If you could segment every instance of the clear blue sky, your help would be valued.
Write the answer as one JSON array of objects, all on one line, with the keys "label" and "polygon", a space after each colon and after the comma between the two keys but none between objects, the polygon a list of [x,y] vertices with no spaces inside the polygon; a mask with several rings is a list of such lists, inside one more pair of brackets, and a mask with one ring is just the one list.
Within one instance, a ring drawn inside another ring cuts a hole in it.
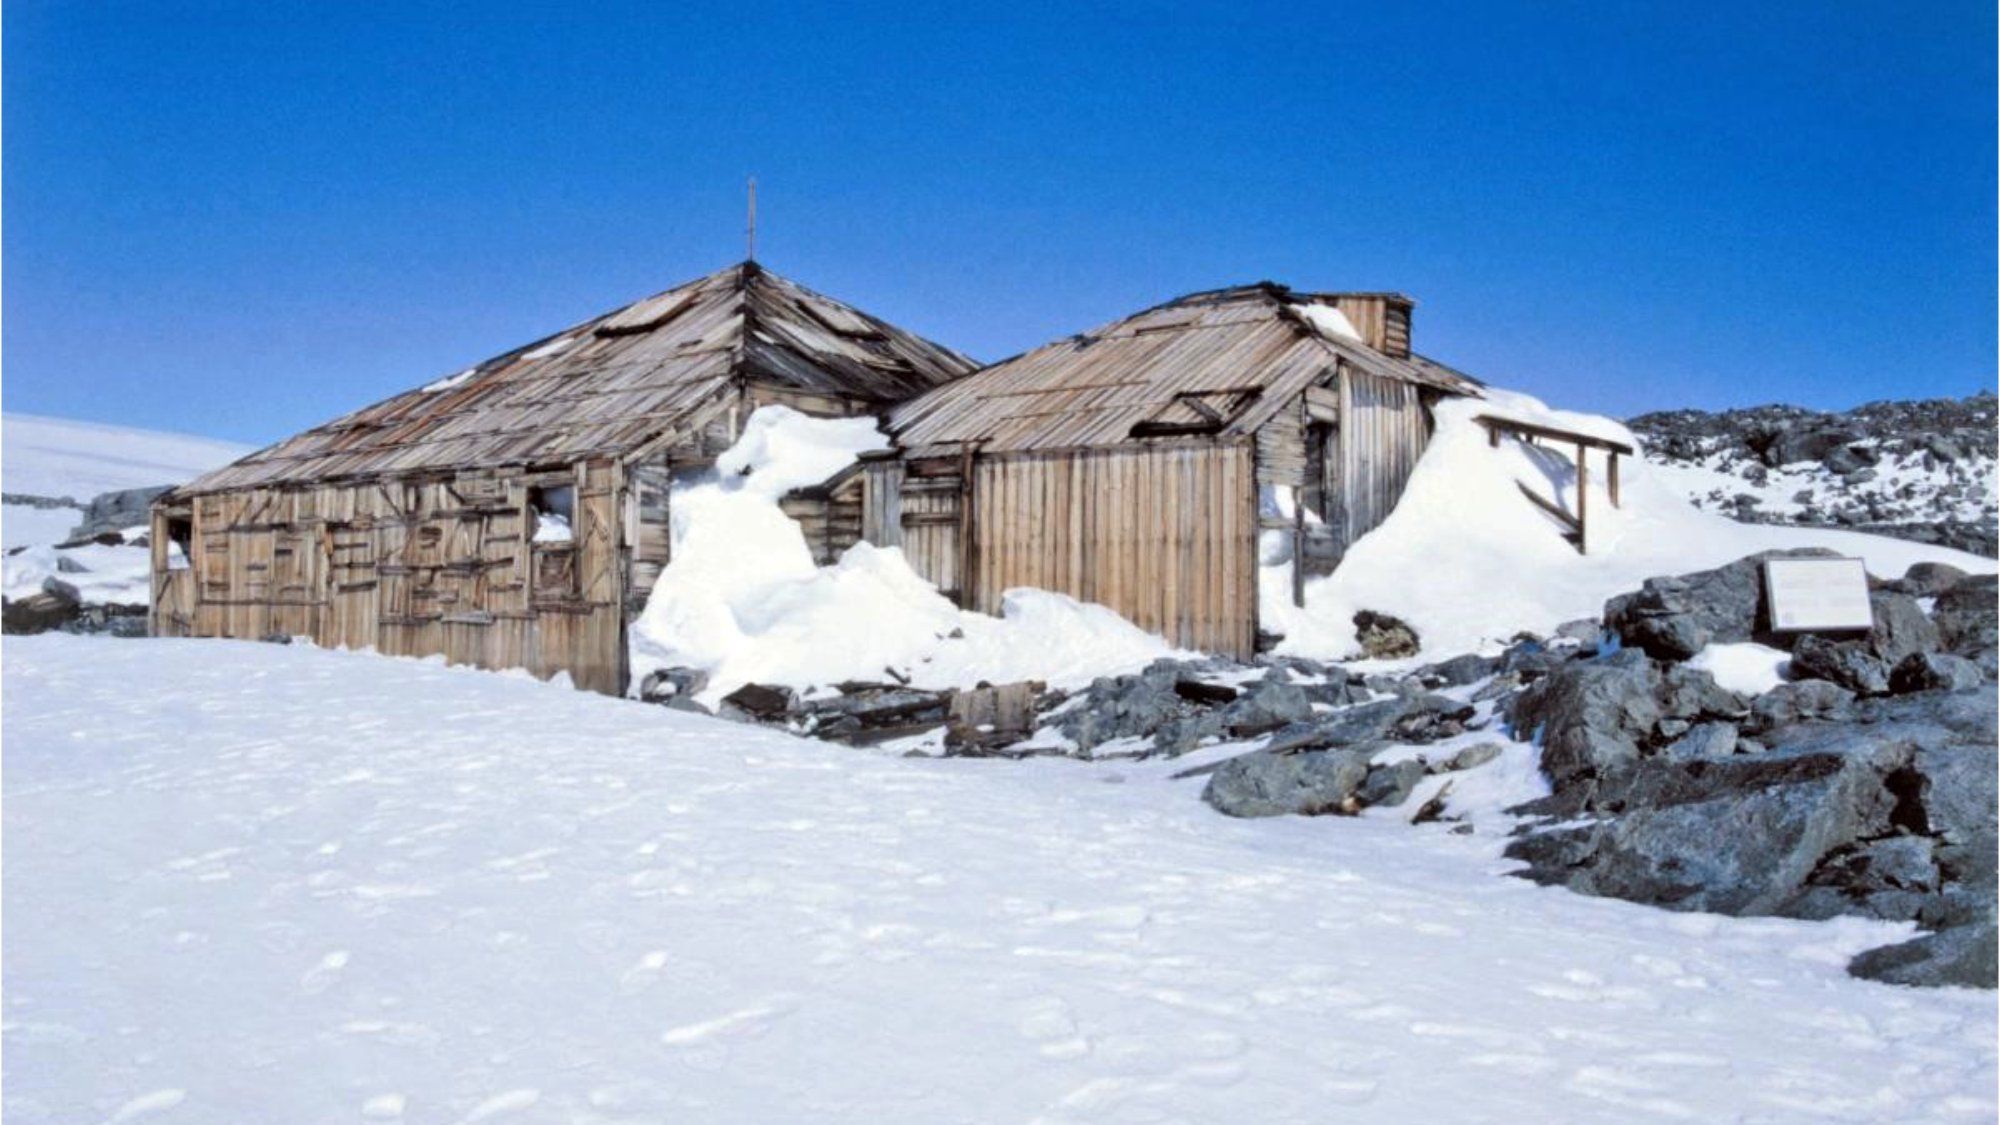
[{"label": "clear blue sky", "polygon": [[1013,5],[992,19],[958,6],[792,10],[781,4],[416,8],[383,4],[150,5],[14,0],[4,13],[4,408],[259,440],[277,437],[742,257],[742,178],[760,177],[760,259],[780,272],[989,361],[1187,291],[1268,277],[1307,289],[1392,288],[1416,295],[1419,350],[1567,406],[1612,412],[1785,400],[1820,406],[1991,388],[1995,377],[1995,12],[1990,2],[1688,5],[1224,5],[1209,11]]}]

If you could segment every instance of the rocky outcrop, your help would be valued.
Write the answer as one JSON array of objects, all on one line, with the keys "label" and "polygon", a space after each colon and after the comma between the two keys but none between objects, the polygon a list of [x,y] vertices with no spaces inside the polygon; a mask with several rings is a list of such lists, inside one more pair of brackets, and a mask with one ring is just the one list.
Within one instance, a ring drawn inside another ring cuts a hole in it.
[{"label": "rocky outcrop", "polygon": [[81,523],[69,533],[68,542],[89,541],[100,534],[121,533],[135,527],[142,527],[150,523],[150,508],[154,499],[172,489],[171,484],[101,493],[85,506]]},{"label": "rocky outcrop", "polygon": [[[1707,470],[1692,478],[1704,482],[1690,497],[1697,505],[1749,522],[1846,527],[1994,556],[2000,530],[1992,505],[1996,450],[1994,395],[1987,392],[1967,398],[1873,403],[1838,415],[1775,405],[1723,412],[1675,411],[1644,415],[1629,421],[1650,462]],[[1737,485],[1713,486],[1717,474],[1735,478]]]},{"label": "rocky outcrop", "polygon": [[[1636,647],[1558,665],[1513,700],[1508,712],[1515,736],[1536,740],[1552,794],[1515,811],[1533,818],[1507,849],[1536,881],[1675,909],[1817,918],[1847,913],[1917,923],[1935,933],[1855,959],[1854,973],[1898,983],[1994,985],[1996,807],[1995,746],[2000,736],[1993,679],[1978,663],[1937,648],[1954,642],[1990,652],[1991,584],[1927,571],[1911,573],[1875,598],[1875,627],[1862,638],[1800,637],[1793,648],[1792,681],[1751,700],[1727,691],[1678,661],[1691,644],[1758,636],[1757,611],[1744,577],[1760,560],[1755,558],[1699,574],[1657,580],[1606,605],[1606,625]],[[1947,582],[1930,614],[1906,591]]]}]

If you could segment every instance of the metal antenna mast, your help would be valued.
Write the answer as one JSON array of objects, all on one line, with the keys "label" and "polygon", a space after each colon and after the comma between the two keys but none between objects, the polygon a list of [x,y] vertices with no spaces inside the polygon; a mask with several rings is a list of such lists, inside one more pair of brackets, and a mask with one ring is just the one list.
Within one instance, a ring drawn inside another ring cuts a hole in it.
[{"label": "metal antenna mast", "polygon": [[754,260],[755,254],[756,220],[756,179],[752,175],[748,180],[748,202],[746,236],[747,251],[746,260]]}]

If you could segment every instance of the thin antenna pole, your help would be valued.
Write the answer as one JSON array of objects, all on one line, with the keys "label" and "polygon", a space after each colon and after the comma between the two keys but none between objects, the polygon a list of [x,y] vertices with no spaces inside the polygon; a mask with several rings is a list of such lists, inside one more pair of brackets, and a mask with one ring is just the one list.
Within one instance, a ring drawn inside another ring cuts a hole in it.
[{"label": "thin antenna pole", "polygon": [[746,231],[746,260],[754,261],[755,253],[756,219],[756,178],[752,175],[748,180],[748,215]]}]

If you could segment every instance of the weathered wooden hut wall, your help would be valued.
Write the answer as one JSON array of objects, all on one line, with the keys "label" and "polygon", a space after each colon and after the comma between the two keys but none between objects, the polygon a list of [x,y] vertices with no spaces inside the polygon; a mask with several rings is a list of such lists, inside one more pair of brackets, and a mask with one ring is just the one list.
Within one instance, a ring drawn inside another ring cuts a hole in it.
[{"label": "weathered wooden hut wall", "polygon": [[[187,582],[193,592],[186,633],[256,640],[274,634],[309,636],[326,647],[371,647],[388,655],[429,656],[490,668],[522,667],[544,677],[566,672],[579,687],[615,694],[623,687],[621,473],[614,462],[600,461],[544,472],[467,472],[441,477],[242,490],[199,495],[192,500],[193,559]],[[572,533],[568,541],[533,542],[531,489],[574,489]],[[155,551],[155,582],[170,590],[180,581]],[[164,628],[174,615],[155,611]]]},{"label": "weathered wooden hut wall", "polygon": [[906,464],[896,495],[900,527],[900,542],[909,563],[916,573],[955,601],[961,601],[965,585],[965,529],[961,521],[967,485],[961,458],[910,461]]},{"label": "weathered wooden hut wall", "polygon": [[1409,383],[1343,368],[1340,379],[1339,422],[1333,441],[1338,445],[1338,498],[1343,509],[1347,546],[1377,526],[1391,513],[1430,437],[1431,421],[1419,388]]},{"label": "weathered wooden hut wall", "polygon": [[863,461],[862,539],[877,546],[890,547],[903,547],[901,490],[905,474],[904,463],[899,459],[882,458]]},{"label": "weathered wooden hut wall", "polygon": [[1024,586],[1059,592],[1102,605],[1180,645],[1247,657],[1253,652],[1256,627],[1256,496],[1254,459],[1250,443],[1199,443],[1158,444],[1138,448],[984,457],[973,463],[971,608],[997,614],[1006,589]]},{"label": "weathered wooden hut wall", "polygon": [[196,592],[192,562],[192,509],[186,505],[168,506],[162,505],[151,511],[149,545],[151,556],[151,599],[149,605],[149,630],[153,636],[188,636],[193,627]]}]

